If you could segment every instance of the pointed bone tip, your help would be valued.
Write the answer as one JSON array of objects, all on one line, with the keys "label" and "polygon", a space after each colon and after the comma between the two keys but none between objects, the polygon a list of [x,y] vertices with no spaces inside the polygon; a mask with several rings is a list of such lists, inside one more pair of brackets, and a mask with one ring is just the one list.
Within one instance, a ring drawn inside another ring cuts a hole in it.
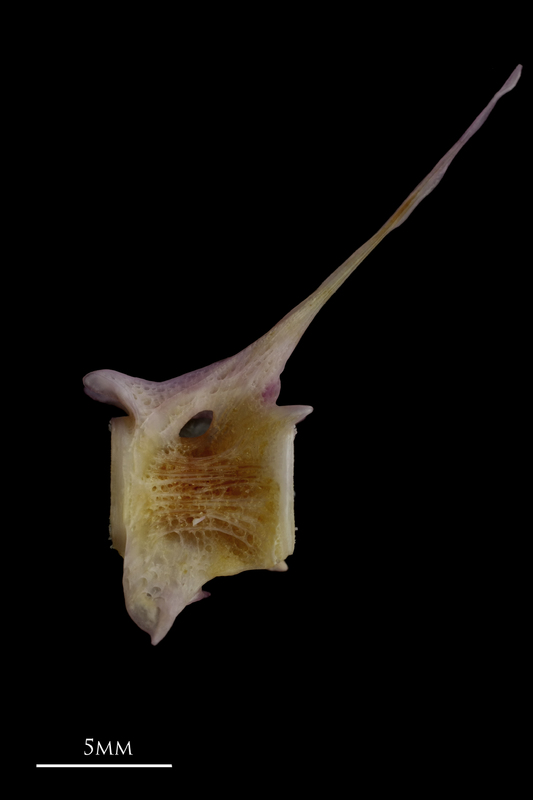
[{"label": "pointed bone tip", "polygon": [[509,77],[504,85],[501,90],[502,93],[508,92],[514,88],[520,78],[522,70],[522,65],[518,64]]},{"label": "pointed bone tip", "polygon": [[93,392],[97,390],[98,381],[95,376],[99,373],[95,372],[90,372],[84,376],[82,380],[84,386],[84,390],[87,394],[91,396]]},{"label": "pointed bone tip", "polygon": [[288,566],[285,561],[281,561],[276,564],[272,567],[268,568],[270,572],[271,571],[281,572],[285,572],[288,570]]},{"label": "pointed bone tip", "polygon": [[151,636],[151,644],[154,646],[158,644],[164,637],[166,635],[166,631],[165,633],[154,632]]},{"label": "pointed bone tip", "polygon": [[135,409],[133,401],[129,397],[124,382],[124,378],[127,377],[116,371],[107,369],[90,372],[83,377],[84,391],[87,395],[98,402],[110,404],[122,409],[128,413],[135,413]]},{"label": "pointed bone tip", "polygon": [[99,400],[109,392],[111,382],[112,370],[98,370],[86,374],[83,378],[84,392],[94,399]]},{"label": "pointed bone tip", "polygon": [[313,412],[313,407],[301,405],[292,405],[290,406],[278,406],[280,413],[291,420],[295,424],[297,424],[307,417],[311,413]]},{"label": "pointed bone tip", "polygon": [[159,612],[155,625],[149,625],[143,628],[151,636],[151,644],[155,646],[165,637],[171,628],[175,620],[175,616],[167,613],[163,613]]}]

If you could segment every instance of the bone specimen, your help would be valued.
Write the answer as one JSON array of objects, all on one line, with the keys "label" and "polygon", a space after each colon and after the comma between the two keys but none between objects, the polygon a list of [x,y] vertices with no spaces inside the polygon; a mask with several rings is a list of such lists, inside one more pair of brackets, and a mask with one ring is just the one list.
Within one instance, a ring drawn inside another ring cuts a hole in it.
[{"label": "bone specimen", "polygon": [[294,551],[295,537],[293,502],[293,443],[297,424],[313,410],[310,406],[277,406],[281,372],[306,328],[327,300],[386,235],[405,221],[420,201],[436,187],[456,154],[485,121],[500,97],[514,88],[521,74],[520,64],[469,128],[383,226],[310,295],[261,338],[235,356],[165,382],[153,382],[105,369],[89,373],[84,379],[85,392],[94,399],[123,408],[128,416],[111,419],[112,444],[110,529],[113,546],[124,558],[123,582],[127,611],[140,628],[148,632],[154,645],[166,635],[178,614],[189,604],[209,595],[201,588],[209,579],[253,569],[287,570],[285,559]]}]

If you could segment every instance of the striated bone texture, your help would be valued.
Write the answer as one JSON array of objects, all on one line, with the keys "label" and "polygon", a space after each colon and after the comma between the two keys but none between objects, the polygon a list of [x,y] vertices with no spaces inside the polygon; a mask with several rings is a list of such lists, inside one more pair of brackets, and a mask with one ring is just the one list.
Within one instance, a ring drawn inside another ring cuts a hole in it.
[{"label": "striated bone texture", "polygon": [[161,641],[185,606],[209,595],[201,587],[214,576],[231,575],[250,569],[286,570],[285,559],[294,551],[295,535],[293,500],[293,446],[297,423],[313,410],[310,406],[277,406],[281,372],[305,330],[321,307],[385,235],[402,223],[424,197],[436,187],[456,154],[484,122],[500,97],[515,86],[521,71],[520,65],[471,126],[375,235],[343,263],[321,286],[265,335],[235,356],[160,384],[106,369],[90,373],[84,379],[85,391],[91,398],[123,408],[129,416],[112,419],[111,512],[111,534],[113,545],[124,558],[124,590],[127,609],[134,621],[151,636],[153,645]]}]

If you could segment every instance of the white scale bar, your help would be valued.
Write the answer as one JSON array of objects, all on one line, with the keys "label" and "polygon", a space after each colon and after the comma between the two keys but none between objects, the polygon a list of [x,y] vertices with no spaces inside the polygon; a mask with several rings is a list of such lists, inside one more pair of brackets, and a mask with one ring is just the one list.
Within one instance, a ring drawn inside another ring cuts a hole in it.
[{"label": "white scale bar", "polygon": [[103,763],[99,764],[93,763],[83,763],[81,764],[36,764],[36,768],[115,768],[171,768],[173,764],[132,764],[110,763]]}]

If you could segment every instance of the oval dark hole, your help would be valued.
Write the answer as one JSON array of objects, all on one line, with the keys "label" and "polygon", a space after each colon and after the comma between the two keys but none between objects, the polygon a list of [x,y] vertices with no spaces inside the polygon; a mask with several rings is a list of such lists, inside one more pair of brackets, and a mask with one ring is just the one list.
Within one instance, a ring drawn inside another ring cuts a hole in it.
[{"label": "oval dark hole", "polygon": [[189,438],[198,437],[204,434],[210,427],[213,417],[213,411],[207,411],[202,411],[193,416],[182,428],[179,433],[179,436],[183,438]]}]

